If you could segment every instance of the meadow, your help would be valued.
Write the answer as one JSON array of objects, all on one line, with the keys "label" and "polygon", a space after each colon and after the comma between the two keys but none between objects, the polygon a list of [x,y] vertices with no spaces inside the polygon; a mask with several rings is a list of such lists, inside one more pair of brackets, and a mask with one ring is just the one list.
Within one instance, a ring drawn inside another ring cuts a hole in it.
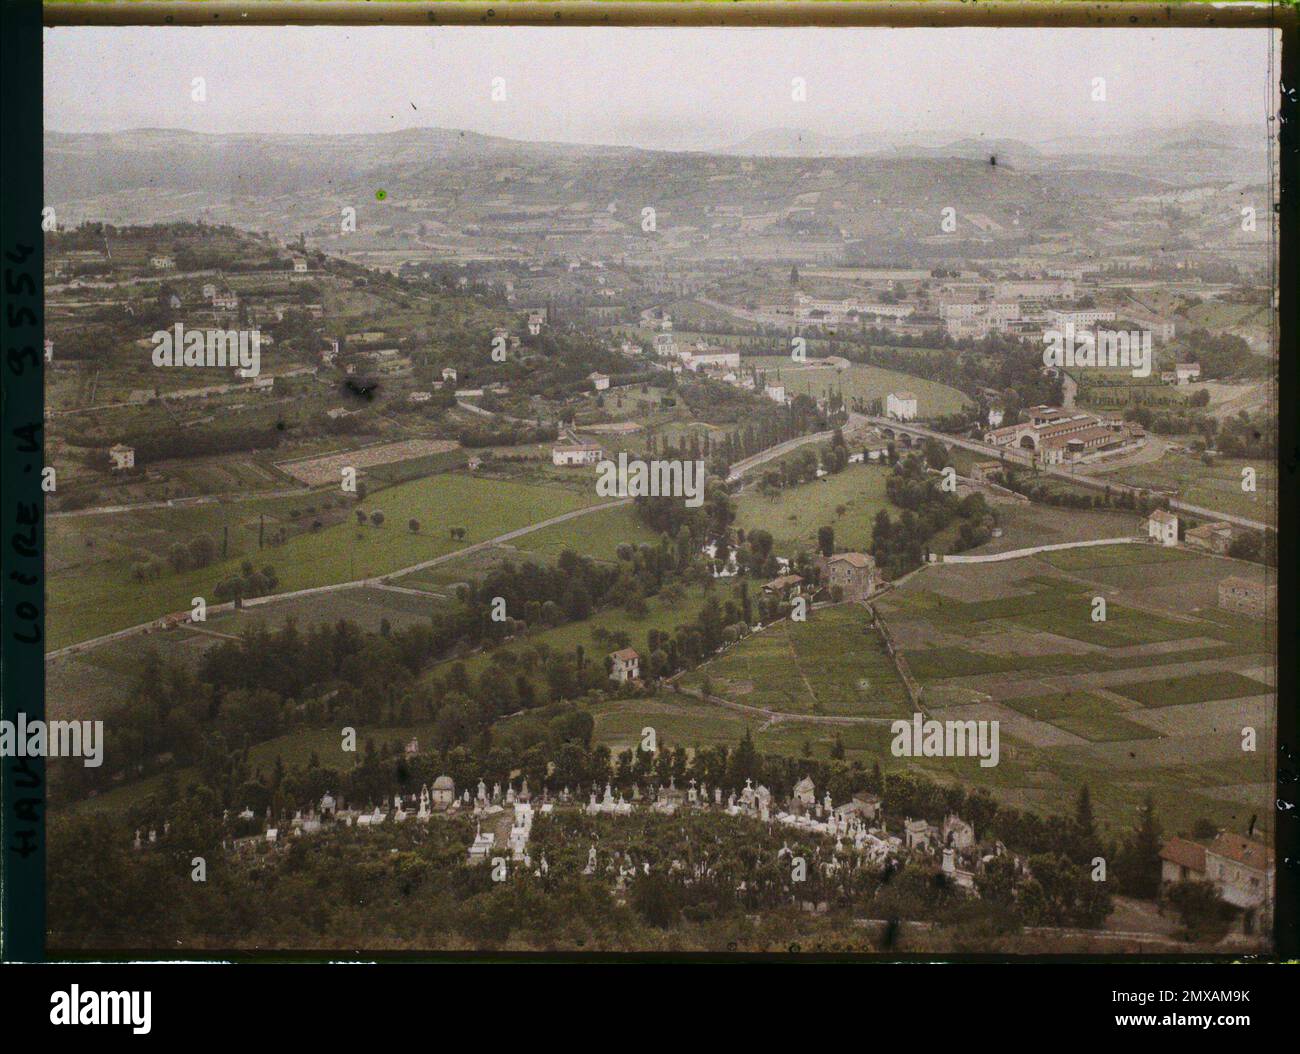
[{"label": "meadow", "polygon": [[618,559],[617,550],[620,544],[657,545],[660,539],[639,520],[630,504],[599,510],[578,518],[528,533],[507,543],[490,547],[393,579],[395,584],[439,593],[475,578],[480,578],[507,561],[518,565],[529,561],[540,564],[552,563],[565,549],[595,561],[611,563]]},{"label": "meadow", "polygon": [[[1106,477],[1134,486],[1163,491],[1175,491],[1180,499],[1188,503],[1269,524],[1275,521],[1277,504],[1277,473],[1275,463],[1269,461],[1217,458],[1206,466],[1196,454],[1168,451],[1158,462],[1121,470]],[[1255,469],[1255,491],[1244,491],[1242,471],[1246,466]]]},{"label": "meadow", "polygon": [[[217,583],[239,571],[242,560],[274,567],[281,592],[379,576],[599,501],[595,493],[455,475],[440,475],[395,486],[367,498],[358,506],[368,513],[383,511],[383,524],[359,526],[349,507],[335,523],[294,535],[282,545],[257,548],[258,518],[264,510],[284,517],[289,507],[301,507],[306,499],[208,505],[184,509],[139,510],[108,516],[62,518],[51,522],[48,534],[52,558],[48,590],[47,647],[55,648],[187,609],[195,596],[211,597]],[[223,527],[230,527],[230,556],[203,569],[164,573],[158,580],[137,582],[130,571],[134,556],[141,551],[164,556],[173,541],[187,542],[199,533],[209,533],[220,543]],[[466,537],[453,540],[450,527],[465,527]],[[409,530],[410,519],[418,520],[419,531]]]},{"label": "meadow", "polygon": [[1113,700],[1093,692],[1071,691],[1019,698],[1003,699],[1000,703],[1039,721],[1043,721],[1091,741],[1121,741],[1156,737],[1158,733],[1147,727],[1124,717],[1122,708]]},{"label": "meadow", "polygon": [[1112,686],[1112,690],[1148,707],[1176,706],[1210,701],[1248,697],[1265,694],[1273,691],[1269,685],[1234,672],[1223,671],[1188,675]]},{"label": "meadow", "polygon": [[[647,600],[645,615],[634,615],[621,608],[604,607],[587,620],[566,623],[553,628],[537,628],[490,651],[479,652],[461,659],[449,660],[434,667],[427,677],[441,677],[453,660],[462,663],[471,677],[477,677],[494,662],[493,655],[503,650],[513,652],[540,648],[552,654],[563,653],[570,654],[581,646],[588,662],[601,663],[613,647],[596,639],[596,630],[601,629],[611,634],[626,633],[633,647],[645,658],[647,654],[647,633],[653,629],[671,633],[679,626],[694,620],[707,597],[703,586],[692,586],[679,591],[669,590]],[[526,672],[542,700],[547,690],[544,668],[534,667]],[[712,590],[721,603],[731,594],[722,587]]]},{"label": "meadow", "polygon": [[783,490],[773,498],[763,495],[753,483],[737,499],[736,526],[747,531],[762,529],[771,532],[777,551],[788,557],[801,548],[811,550],[815,546],[818,528],[828,525],[834,527],[837,548],[848,551],[870,551],[873,520],[880,509],[888,509],[895,518],[900,511],[887,500],[885,486],[891,470],[878,465],[854,464],[837,473]]}]

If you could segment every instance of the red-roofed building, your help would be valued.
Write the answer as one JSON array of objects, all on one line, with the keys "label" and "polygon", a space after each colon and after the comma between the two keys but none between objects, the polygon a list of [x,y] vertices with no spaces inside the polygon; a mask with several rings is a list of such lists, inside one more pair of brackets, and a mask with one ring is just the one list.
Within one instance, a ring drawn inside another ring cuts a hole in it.
[{"label": "red-roofed building", "polygon": [[611,678],[621,684],[639,678],[639,655],[633,648],[624,648],[610,654],[611,669],[610,674]]},{"label": "red-roofed building", "polygon": [[832,589],[839,586],[844,601],[853,602],[865,599],[875,589],[876,577],[876,562],[870,555],[859,553],[840,553],[829,557],[818,557],[818,564],[823,584]]},{"label": "red-roofed building", "polygon": [[1206,869],[1206,851],[1204,845],[1175,836],[1165,844],[1160,851],[1162,884],[1188,880],[1204,880]]},{"label": "red-roofed building", "polygon": [[1241,926],[1244,933],[1252,933],[1270,926],[1274,880],[1274,853],[1271,846],[1261,841],[1230,832],[1220,832],[1208,846],[1178,837],[1170,839],[1160,850],[1162,885],[1187,880],[1208,881],[1224,901],[1241,911]]},{"label": "red-roofed building", "polygon": [[1268,927],[1271,915],[1272,895],[1274,876],[1274,855],[1272,847],[1263,842],[1230,832],[1220,832],[1205,850],[1207,879],[1213,883],[1224,900],[1243,911],[1243,930],[1250,934],[1257,926]]}]

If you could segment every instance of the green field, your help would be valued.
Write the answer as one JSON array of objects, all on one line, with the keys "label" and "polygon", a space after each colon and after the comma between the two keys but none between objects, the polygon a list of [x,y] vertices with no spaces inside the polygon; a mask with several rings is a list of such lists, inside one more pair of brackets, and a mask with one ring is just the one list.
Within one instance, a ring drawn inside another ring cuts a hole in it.
[{"label": "green field", "polygon": [[[534,630],[495,649],[520,652],[530,648],[543,647],[553,653],[571,653],[581,645],[588,662],[601,662],[613,648],[596,640],[593,634],[599,627],[612,634],[623,632],[628,634],[632,647],[645,656],[647,649],[647,633],[653,629],[672,633],[679,626],[693,620],[700,610],[706,595],[702,586],[693,586],[681,591],[681,596],[662,594],[648,599],[646,615],[638,617],[620,608],[603,608],[584,621],[566,623],[555,628]],[[492,663],[492,652],[480,652],[461,660],[471,677],[476,677]],[[539,698],[545,698],[546,690],[544,670],[535,666],[527,672],[539,692]],[[433,668],[430,676],[440,676],[446,672],[450,660]],[[721,603],[730,597],[730,592],[721,588],[713,590]]]},{"label": "green field", "polygon": [[1123,712],[1113,700],[1090,692],[1073,691],[1045,695],[1001,700],[1003,704],[1029,717],[1042,721],[1095,742],[1122,741],[1157,737],[1156,731],[1123,717]]},{"label": "green field", "polygon": [[[1188,503],[1271,524],[1276,514],[1277,500],[1277,467],[1273,462],[1238,459],[1216,459],[1207,467],[1195,454],[1167,452],[1158,462],[1123,470],[1106,477],[1134,486],[1162,490],[1176,490],[1180,499]],[[1242,491],[1242,468],[1254,467],[1256,491]]]},{"label": "green field", "polygon": [[[737,500],[736,526],[747,531],[763,529],[771,533],[777,550],[789,556],[800,548],[813,549],[819,527],[828,525],[834,527],[836,548],[851,551],[870,551],[873,520],[880,509],[888,508],[894,517],[899,512],[885,496],[885,484],[892,470],[877,465],[854,464],[835,474],[807,483],[785,489],[773,499],[761,494],[757,486],[750,484]],[[840,506],[845,507],[842,515],[837,512]]]},{"label": "green field", "polygon": [[784,384],[789,395],[803,393],[818,398],[834,392],[842,393],[847,403],[857,397],[867,401],[878,398],[883,402],[890,392],[909,391],[916,395],[919,418],[926,419],[957,412],[970,402],[962,393],[946,385],[907,374],[872,366],[852,365],[841,373],[830,367],[816,367],[794,363],[788,356],[743,355],[742,367],[756,366],[766,371],[768,383]]},{"label": "green field", "polygon": [[598,512],[533,532],[510,543],[534,558],[553,559],[566,549],[595,560],[612,561],[617,559],[617,547],[625,542],[636,547],[643,544],[659,545],[659,537],[642,523],[630,504]]},{"label": "green field", "polygon": [[[1112,598],[1107,600],[1105,621],[1092,621],[1094,590],[1068,580],[1050,577],[1021,579],[1021,584],[1033,586],[1033,591],[988,600],[962,601],[921,591],[908,594],[908,613],[922,613],[932,624],[966,636],[1003,631],[1014,626],[1036,630],[1107,647],[1119,647],[1203,636],[1207,628],[1193,621],[1182,621],[1123,605]],[[990,666],[1007,668],[991,656]],[[922,655],[919,659],[927,670],[932,664]],[[1022,657],[1029,660],[1047,658],[1041,655]],[[997,672],[996,668],[966,672]]]},{"label": "green field", "polygon": [[236,611],[218,613],[208,620],[206,627],[217,632],[238,635],[255,626],[274,629],[293,619],[301,629],[323,623],[333,624],[342,619],[354,622],[366,632],[379,632],[385,620],[395,629],[427,621],[431,615],[456,603],[430,594],[417,595],[390,589],[352,588],[277,601]]},{"label": "green field", "polygon": [[1155,564],[1175,564],[1186,560],[1186,554],[1177,549],[1152,545],[1131,544],[1127,545],[1098,546],[1043,553],[1041,558],[1060,570],[1067,571]]},{"label": "green field", "polygon": [[[49,533],[55,571],[49,579],[47,637],[52,649],[189,608],[193,596],[211,596],[217,583],[238,571],[242,559],[275,567],[281,592],[381,575],[599,501],[593,489],[591,493],[455,475],[440,475],[389,488],[360,503],[366,511],[383,510],[384,525],[358,527],[349,510],[341,522],[294,536],[281,546],[256,549],[258,503],[138,511],[102,517],[68,518],[53,521]],[[205,531],[220,539],[222,524],[231,526],[232,556],[201,570],[165,574],[156,581],[137,582],[130,575],[131,555],[142,548],[164,554],[171,543]],[[468,528],[464,541],[450,539],[451,526]],[[86,549],[87,531],[97,532],[102,539]],[[408,530],[408,519],[419,520],[419,533]],[[283,502],[273,508],[283,515]]]},{"label": "green field", "polygon": [[154,649],[165,662],[177,662],[194,669],[210,647],[220,643],[220,638],[186,629],[174,629],[169,631],[134,636],[112,641],[94,649],[49,660],[45,666],[47,715],[53,719],[68,720],[100,719],[112,708],[126,701],[137,685],[145,657]]},{"label": "green field", "polygon": [[[888,729],[884,726],[837,726],[790,719],[773,725],[757,714],[753,716],[672,694],[663,694],[653,699],[610,700],[592,704],[591,711],[595,719],[594,743],[608,746],[614,754],[638,746],[645,728],[654,728],[659,747],[701,748],[719,745],[734,748],[748,730],[760,752],[798,756],[807,743],[815,756],[827,757],[838,734],[847,749],[861,758],[878,751],[888,755]],[[497,725],[496,730],[508,727],[508,721]]]},{"label": "green field", "polygon": [[[1258,754],[1235,760],[1147,767],[1119,778],[1075,747],[1037,748],[1002,731],[1000,764],[991,768],[974,767],[970,758],[897,758],[890,750],[892,736],[888,723],[837,725],[811,723],[795,717],[777,722],[667,694],[656,698],[606,701],[590,707],[596,722],[594,740],[616,752],[635,746],[644,728],[654,728],[660,747],[705,747],[718,744],[734,747],[748,729],[759,752],[797,756],[807,749],[813,757],[828,759],[837,741],[844,747],[846,760],[870,767],[877,763],[883,772],[910,772],[947,784],[986,788],[1001,802],[1040,813],[1068,813],[1083,783],[1090,786],[1099,830],[1110,837],[1135,827],[1146,792],[1152,793],[1160,822],[1166,832],[1187,831],[1202,816],[1222,825],[1244,824],[1256,809],[1213,795],[1215,786],[1250,786],[1267,778],[1266,765]],[[1089,710],[1052,721],[1102,747],[1125,731],[1124,738],[1154,743],[1150,729],[1123,730],[1123,718]],[[1260,829],[1269,829],[1268,810],[1259,810]],[[497,724],[498,734],[509,722]]]},{"label": "green field", "polygon": [[597,561],[613,562],[617,560],[617,548],[621,543],[658,545],[659,538],[641,523],[630,505],[600,511],[524,535],[506,544],[475,552],[393,580],[399,585],[444,593],[454,585],[484,576],[507,561],[518,565],[529,561],[540,564],[552,563],[565,549]]},{"label": "green field", "polygon": [[1173,678],[1143,681],[1113,686],[1112,690],[1149,707],[1161,707],[1256,696],[1273,692],[1270,685],[1234,672],[1212,672],[1195,674]]},{"label": "green field", "polygon": [[865,608],[857,605],[843,605],[810,612],[807,622],[782,621],[750,637],[682,679],[682,685],[700,690],[707,679],[714,693],[743,704],[785,713],[844,716],[900,716],[911,712],[904,686],[875,631],[871,628]]}]

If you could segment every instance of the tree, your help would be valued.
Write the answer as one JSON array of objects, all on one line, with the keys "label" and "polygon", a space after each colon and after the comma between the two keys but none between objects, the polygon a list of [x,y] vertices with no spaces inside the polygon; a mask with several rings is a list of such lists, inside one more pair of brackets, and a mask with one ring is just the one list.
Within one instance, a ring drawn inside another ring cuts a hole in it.
[{"label": "tree", "polygon": [[661,929],[671,928],[677,923],[680,913],[679,888],[662,875],[653,873],[638,877],[632,887],[629,899],[632,906],[649,925]]},{"label": "tree", "polygon": [[592,600],[590,594],[580,583],[575,581],[570,583],[561,600],[561,605],[569,619],[573,621],[583,621],[591,615],[592,609]]},{"label": "tree", "polygon": [[1235,532],[1229,546],[1228,555],[1236,559],[1252,561],[1258,560],[1260,551],[1260,538],[1256,532],[1248,531]]},{"label": "tree", "polygon": [[1184,935],[1188,940],[1200,942],[1217,942],[1225,935],[1234,914],[1234,909],[1222,899],[1212,883],[1189,879],[1173,883],[1168,890],[1168,899],[1178,912],[1184,927]]},{"label": "tree", "polygon": [[420,522],[416,519],[413,518],[408,521],[408,528],[413,533],[418,533],[420,529]]},{"label": "tree", "polygon": [[831,526],[823,526],[818,528],[818,550],[824,556],[829,558],[834,552],[834,528]]},{"label": "tree", "polygon": [[1090,868],[1094,857],[1102,855],[1102,846],[1096,831],[1089,786],[1085,783],[1080,789],[1077,799],[1073,828],[1070,834],[1070,856],[1076,863]]},{"label": "tree", "polygon": [[942,443],[932,438],[926,438],[923,447],[923,451],[926,462],[930,468],[938,470],[946,466],[948,462],[948,454]]},{"label": "tree", "polygon": [[976,888],[981,898],[995,906],[1004,908],[1011,907],[1015,901],[1015,888],[1016,870],[1014,859],[1008,855],[994,857],[976,877]]},{"label": "tree", "polygon": [[215,556],[216,552],[216,546],[214,540],[207,534],[199,534],[189,542],[189,555],[191,565],[197,568],[203,568],[209,565]]},{"label": "tree", "polygon": [[381,526],[384,522],[385,518],[383,511],[376,510],[370,514],[370,520],[373,525],[377,527]]},{"label": "tree", "polygon": [[[1120,888],[1129,895],[1146,899],[1154,899],[1159,895],[1161,876],[1161,861],[1159,855],[1161,847],[1161,831],[1155,816],[1153,799],[1149,793],[1143,803],[1140,823],[1125,842],[1117,857],[1116,868]],[[1209,835],[1213,837],[1214,829],[1210,824]],[[1205,837],[1197,830],[1198,837]]]}]

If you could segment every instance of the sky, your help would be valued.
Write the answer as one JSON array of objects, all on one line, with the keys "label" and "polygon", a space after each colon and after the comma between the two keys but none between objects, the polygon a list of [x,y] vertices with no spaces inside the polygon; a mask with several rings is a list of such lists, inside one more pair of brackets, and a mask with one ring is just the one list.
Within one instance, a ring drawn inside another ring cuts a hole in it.
[{"label": "sky", "polygon": [[[1105,134],[1208,121],[1263,127],[1277,94],[1269,83],[1271,30],[1113,29],[664,28],[455,26],[445,27],[60,27],[45,29],[46,128],[55,131],[114,131],[144,127],[212,132],[317,133],[373,132],[435,126],[516,138],[676,149],[705,149],[730,145],[763,130],[786,128],[839,137],[866,133],[897,143],[972,135],[1021,138],[1037,144],[1060,136]],[[204,78],[206,101],[192,99],[193,79]],[[1105,101],[1093,100],[1095,78],[1105,79]],[[794,78],[806,82],[806,100],[794,100]]]}]

